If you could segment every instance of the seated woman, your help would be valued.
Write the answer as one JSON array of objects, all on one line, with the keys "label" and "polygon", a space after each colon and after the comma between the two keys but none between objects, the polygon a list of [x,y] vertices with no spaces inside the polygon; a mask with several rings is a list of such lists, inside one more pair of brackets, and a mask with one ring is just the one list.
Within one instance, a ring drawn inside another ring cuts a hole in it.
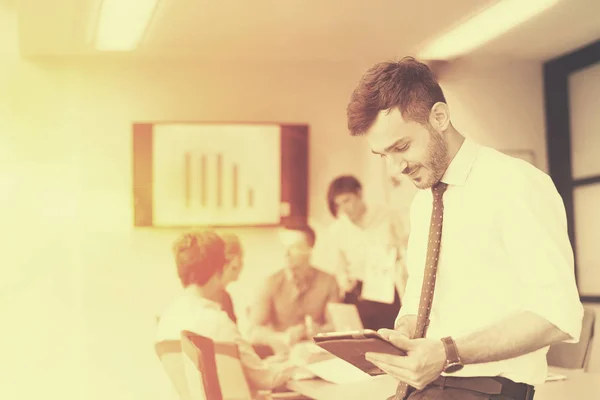
[{"label": "seated woman", "polygon": [[[240,239],[237,235],[230,233],[225,233],[220,235],[225,243],[225,251],[226,263],[223,269],[223,277],[224,289],[231,283],[237,281],[243,267],[243,250]],[[223,309],[228,315],[233,322],[237,323],[237,317],[234,309],[233,302],[229,293],[225,290],[222,296],[222,305]]]},{"label": "seated woman", "polygon": [[222,298],[228,279],[228,273],[224,268],[226,264],[225,243],[222,238],[212,231],[186,233],[176,241],[173,248],[179,278],[184,288],[183,292],[167,309],[159,320],[156,341],[179,340],[181,331],[186,330],[208,338],[216,342],[237,343],[240,355],[240,359],[251,387],[255,390],[270,390],[284,385],[290,378],[296,368],[289,363],[269,364],[259,358],[249,343],[242,339],[236,325],[222,308]]},{"label": "seated woman", "polygon": [[[244,254],[242,245],[238,236],[232,233],[224,233],[220,235],[225,242],[225,247],[226,263],[223,270],[223,282],[226,288],[229,284],[237,281],[243,267],[243,260]],[[237,318],[232,299],[228,291],[224,290],[221,301],[223,310],[227,313],[231,320],[237,324]],[[259,344],[252,345],[258,356],[263,359],[274,355],[274,351],[269,345]]]}]

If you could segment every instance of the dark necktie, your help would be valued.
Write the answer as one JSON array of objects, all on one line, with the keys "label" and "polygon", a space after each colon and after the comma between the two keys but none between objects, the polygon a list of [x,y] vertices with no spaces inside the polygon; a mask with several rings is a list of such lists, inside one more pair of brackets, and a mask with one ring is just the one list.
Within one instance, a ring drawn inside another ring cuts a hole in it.
[{"label": "dark necktie", "polygon": [[[425,338],[429,323],[429,319],[435,286],[437,267],[438,263],[443,221],[443,194],[447,188],[447,184],[440,182],[432,187],[433,201],[433,206],[430,224],[426,263],[417,319],[416,329],[414,334],[414,338]],[[404,400],[410,387],[407,384],[400,382],[397,388],[396,394],[387,400]]]}]

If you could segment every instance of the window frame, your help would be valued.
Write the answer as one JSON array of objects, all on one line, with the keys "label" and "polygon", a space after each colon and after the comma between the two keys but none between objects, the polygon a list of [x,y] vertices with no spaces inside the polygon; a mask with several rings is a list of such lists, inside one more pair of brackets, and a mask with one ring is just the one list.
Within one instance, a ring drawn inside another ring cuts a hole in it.
[{"label": "window frame", "polygon": [[[574,194],[575,189],[587,185],[600,184],[600,174],[579,179],[574,179],[572,172],[571,141],[571,120],[569,98],[569,77],[576,72],[596,64],[600,62],[600,39],[587,45],[569,53],[547,61],[543,66],[544,93],[546,132],[549,172],[564,202],[568,223],[569,238],[574,249],[575,261],[575,277],[578,278],[578,269],[576,249]],[[600,291],[597,295],[587,296],[581,296],[581,300],[585,302],[600,303]]]}]

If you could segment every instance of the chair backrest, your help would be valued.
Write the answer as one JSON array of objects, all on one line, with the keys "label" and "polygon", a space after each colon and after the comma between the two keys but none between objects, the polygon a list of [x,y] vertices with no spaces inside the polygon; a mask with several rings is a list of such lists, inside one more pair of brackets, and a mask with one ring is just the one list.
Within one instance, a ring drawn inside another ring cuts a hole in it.
[{"label": "chair backrest", "polygon": [[216,343],[207,338],[184,330],[182,334],[182,349],[187,359],[191,361],[184,364],[189,387],[192,394],[204,390],[207,400],[252,400],[252,395],[240,359],[238,347],[235,343]]},{"label": "chair backrest", "polygon": [[582,369],[587,370],[587,366],[590,358],[592,344],[594,336],[595,312],[591,309],[585,307],[581,335],[578,343],[559,343],[550,347],[547,355],[548,365],[564,368],[577,369]]},{"label": "chair backrest", "polygon": [[180,341],[176,340],[165,340],[155,344],[155,351],[161,363],[171,382],[182,400],[192,400],[185,375],[184,366],[182,360],[182,351]]}]

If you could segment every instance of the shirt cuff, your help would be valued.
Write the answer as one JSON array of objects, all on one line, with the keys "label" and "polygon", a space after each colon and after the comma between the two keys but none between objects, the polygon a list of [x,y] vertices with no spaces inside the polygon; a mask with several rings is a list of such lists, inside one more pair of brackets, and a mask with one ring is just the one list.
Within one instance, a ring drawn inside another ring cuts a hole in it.
[{"label": "shirt cuff", "polygon": [[530,295],[526,307],[526,311],[529,311],[545,319],[554,325],[563,332],[571,336],[571,338],[563,341],[567,343],[578,343],[581,335],[584,310],[577,294],[561,294],[560,290],[555,286],[548,286],[533,291]]}]

